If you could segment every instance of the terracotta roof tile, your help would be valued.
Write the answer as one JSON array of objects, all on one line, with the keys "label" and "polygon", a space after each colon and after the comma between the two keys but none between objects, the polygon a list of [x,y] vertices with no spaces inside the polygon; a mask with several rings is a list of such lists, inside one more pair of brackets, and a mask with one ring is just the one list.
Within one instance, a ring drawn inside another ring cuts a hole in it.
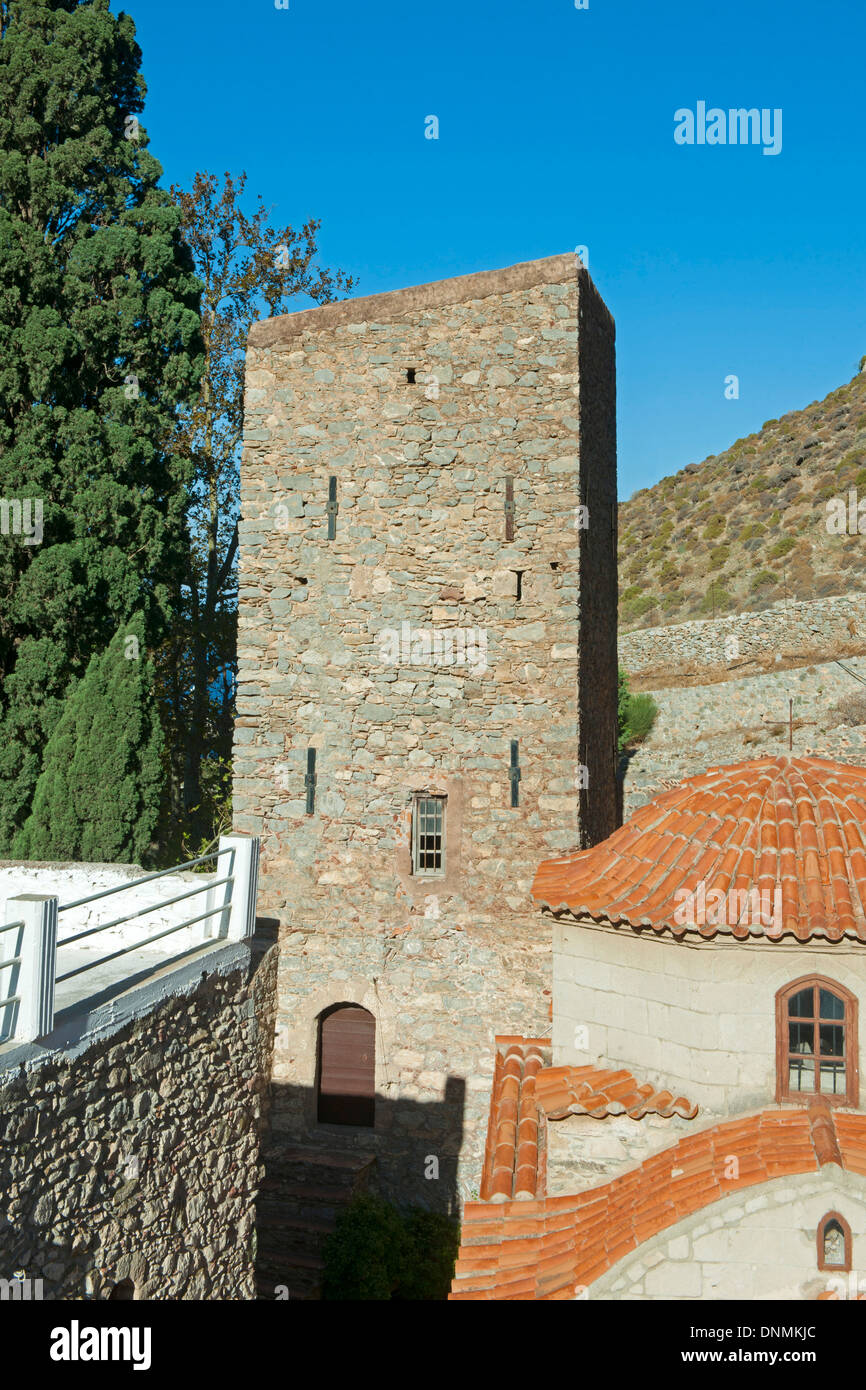
[{"label": "terracotta roof tile", "polygon": [[676,1114],[689,1119],[696,1115],[698,1107],[681,1097],[674,1099],[669,1091],[658,1091],[649,1083],[639,1084],[631,1072],[588,1066],[546,1067],[536,1075],[535,1099],[549,1119],[561,1118],[567,1114],[587,1114],[596,1118],[626,1114],[637,1120],[647,1113],[654,1113],[667,1117]]},{"label": "terracotta roof tile", "polygon": [[[866,769],[819,758],[767,757],[724,768],[714,768],[671,789],[637,810],[630,820],[599,846],[541,863],[532,888],[533,897],[550,911],[598,920],[710,936],[722,931],[742,940],[752,935],[791,936],[803,941],[819,936],[833,941],[849,935],[866,941]],[[700,884],[725,894],[767,890],[767,912],[729,899],[715,922],[716,900],[707,905],[702,920],[679,921],[684,891],[697,894]],[[781,886],[781,923],[773,921],[775,886]]]},{"label": "terracotta roof tile", "polygon": [[[559,1300],[575,1297],[577,1289],[590,1285],[637,1246],[722,1197],[783,1175],[813,1171],[829,1162],[859,1173],[866,1173],[866,1114],[836,1110],[819,1102],[803,1108],[758,1112],[692,1134],[635,1168],[598,1187],[568,1196],[493,1206],[482,1203],[467,1203],[460,1254],[451,1299],[510,1299]],[[472,1236],[484,1228],[496,1233],[482,1247],[471,1243]],[[737,1154],[736,1174],[730,1175],[727,1156]]]},{"label": "terracotta roof tile", "polygon": [[528,1203],[536,1196],[543,1173],[544,1158],[541,1149],[535,1088],[537,1075],[549,1058],[550,1039],[526,1039],[509,1035],[496,1037],[496,1054],[486,1148],[481,1183],[482,1201],[502,1202],[514,1199]]}]

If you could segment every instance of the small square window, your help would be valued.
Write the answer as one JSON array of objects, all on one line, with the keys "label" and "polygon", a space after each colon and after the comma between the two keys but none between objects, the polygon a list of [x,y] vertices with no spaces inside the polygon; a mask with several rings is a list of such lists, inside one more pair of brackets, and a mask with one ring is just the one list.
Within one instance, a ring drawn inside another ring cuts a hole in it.
[{"label": "small square window", "polygon": [[413,875],[421,876],[444,876],[445,869],[445,797],[417,796],[413,807],[412,852]]}]

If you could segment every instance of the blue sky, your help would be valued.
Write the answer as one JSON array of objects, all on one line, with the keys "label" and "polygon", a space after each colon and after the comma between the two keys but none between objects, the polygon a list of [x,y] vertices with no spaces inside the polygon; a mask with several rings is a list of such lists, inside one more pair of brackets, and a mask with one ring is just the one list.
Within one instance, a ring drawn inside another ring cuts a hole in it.
[{"label": "blue sky", "polygon": [[[852,376],[866,348],[863,56],[866,46],[864,0],[727,0],[591,0],[583,11],[570,0],[291,0],[288,11],[262,0],[126,0],[138,30],[149,93],[143,121],[168,182],[190,183],[195,170],[249,172],[249,191],[262,194],[278,222],[322,218],[321,259],[359,277],[355,294],[369,294],[588,246],[590,272],[617,322],[620,496],[717,451],[771,419],[820,397]],[[755,146],[678,146],[674,141],[674,111],[704,101],[711,107],[782,108],[782,151],[771,157]],[[439,140],[424,139],[426,116],[439,116]],[[738,375],[740,399],[725,399],[725,377]]]}]

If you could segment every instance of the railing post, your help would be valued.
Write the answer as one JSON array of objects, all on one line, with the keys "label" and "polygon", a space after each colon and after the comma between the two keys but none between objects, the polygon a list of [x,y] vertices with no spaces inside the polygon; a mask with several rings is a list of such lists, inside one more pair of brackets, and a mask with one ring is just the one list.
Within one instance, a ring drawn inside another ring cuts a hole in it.
[{"label": "railing post", "polygon": [[20,997],[14,1034],[15,1040],[24,1042],[35,1040],[53,1031],[54,1021],[58,897],[33,894],[24,894],[7,900],[5,920],[9,922],[23,922],[20,966],[12,972],[16,979],[15,988],[10,991]]},{"label": "railing post", "polygon": [[[234,835],[219,837],[218,873],[220,877],[231,874],[235,877],[232,884],[227,886],[227,911],[220,926],[220,935],[232,940],[242,940],[253,935],[255,930],[256,908],[260,838],[251,836]],[[226,915],[229,921],[224,926]]]}]

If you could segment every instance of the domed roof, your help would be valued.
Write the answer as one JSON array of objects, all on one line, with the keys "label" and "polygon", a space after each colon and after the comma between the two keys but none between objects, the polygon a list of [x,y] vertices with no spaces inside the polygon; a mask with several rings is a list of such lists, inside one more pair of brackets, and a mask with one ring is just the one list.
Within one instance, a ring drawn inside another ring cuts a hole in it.
[{"label": "domed roof", "polygon": [[766,757],[723,768],[712,768],[642,806],[623,826],[597,846],[540,864],[532,887],[533,898],[553,912],[675,933],[696,932],[708,938],[722,932],[744,940],[751,936],[866,940],[866,769],[815,757]]}]

